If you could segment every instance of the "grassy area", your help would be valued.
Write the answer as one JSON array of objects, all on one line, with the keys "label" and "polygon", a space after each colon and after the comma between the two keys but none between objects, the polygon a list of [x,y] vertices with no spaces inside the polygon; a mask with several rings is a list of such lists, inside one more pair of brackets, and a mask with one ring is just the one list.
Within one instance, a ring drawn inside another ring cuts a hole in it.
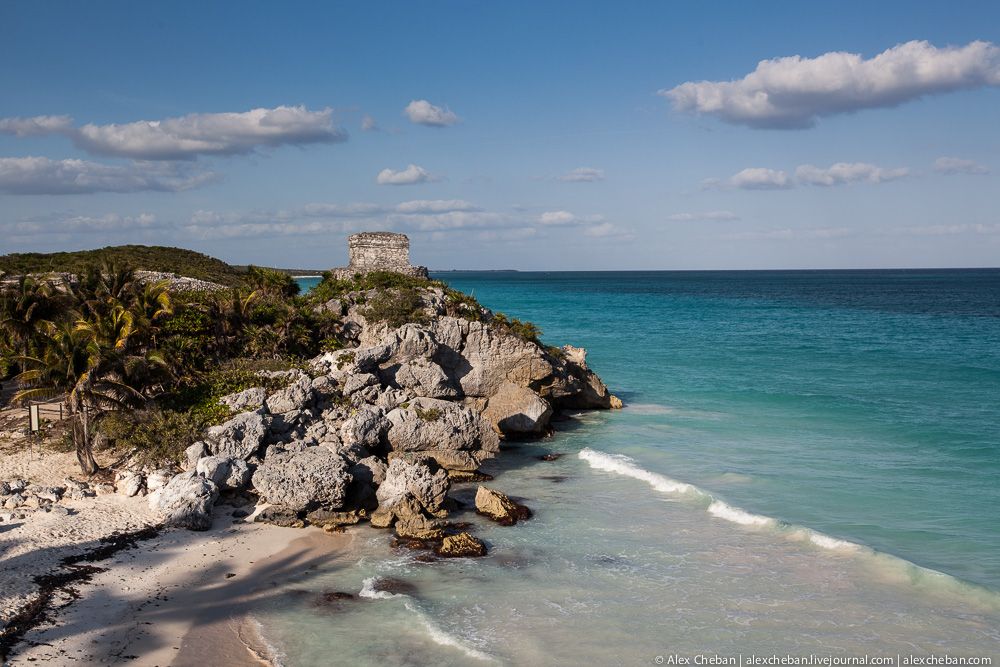
[{"label": "grassy area", "polygon": [[128,265],[143,270],[174,273],[184,276],[218,283],[228,286],[240,284],[247,270],[232,266],[216,258],[186,249],[162,246],[124,245],[89,250],[49,253],[17,253],[0,256],[0,271],[13,274],[57,272],[82,273],[88,266],[109,264]]}]

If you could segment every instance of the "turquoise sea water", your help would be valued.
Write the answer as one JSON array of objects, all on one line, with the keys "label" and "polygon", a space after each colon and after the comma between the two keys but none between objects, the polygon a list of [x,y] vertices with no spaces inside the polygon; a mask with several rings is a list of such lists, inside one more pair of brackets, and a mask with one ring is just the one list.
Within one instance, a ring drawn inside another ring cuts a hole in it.
[{"label": "turquoise sea water", "polygon": [[[656,655],[675,652],[903,653],[1000,654],[1000,271],[906,271],[526,273],[445,273],[436,276],[499,311],[538,323],[547,343],[586,346],[590,364],[626,403],[624,411],[583,414],[551,438],[504,454],[493,466],[497,485],[537,508],[536,519],[511,529],[476,524],[492,549],[484,561],[424,564],[386,547],[384,533],[361,529],[366,555],[357,566],[321,576],[314,585],[362,590],[366,580],[392,574],[418,586],[412,597],[375,599],[322,622],[324,641],[301,631],[302,615],[293,605],[261,612],[265,632],[291,664],[305,664],[343,631],[360,637],[351,658],[367,665],[395,657],[405,664],[463,664],[491,660],[513,664],[557,664],[579,660],[600,664],[650,664]],[[397,629],[397,635],[362,632],[374,623]],[[566,454],[554,463],[536,461],[543,450]]]}]

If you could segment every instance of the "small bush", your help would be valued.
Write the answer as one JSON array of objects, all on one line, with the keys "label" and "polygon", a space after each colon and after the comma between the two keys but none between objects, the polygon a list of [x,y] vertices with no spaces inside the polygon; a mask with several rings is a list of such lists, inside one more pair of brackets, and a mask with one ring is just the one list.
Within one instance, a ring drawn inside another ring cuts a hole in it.
[{"label": "small bush", "polygon": [[204,423],[191,412],[181,412],[154,408],[146,410],[111,412],[102,417],[98,426],[99,432],[108,438],[109,449],[119,456],[131,455],[136,464],[154,466],[181,463],[186,448],[201,438]]},{"label": "small bush", "polygon": [[426,410],[416,407],[415,410],[417,417],[426,422],[436,422],[441,418],[442,414],[439,408],[430,408]]},{"label": "small bush", "polygon": [[502,313],[494,313],[491,323],[498,326],[505,331],[526,341],[532,342],[540,345],[541,329],[535,324],[508,317]]},{"label": "small bush", "polygon": [[376,295],[361,312],[366,319],[375,322],[384,322],[393,328],[409,323],[425,323],[428,319],[425,312],[421,295],[417,290],[411,287],[405,287],[396,289],[389,289]]}]

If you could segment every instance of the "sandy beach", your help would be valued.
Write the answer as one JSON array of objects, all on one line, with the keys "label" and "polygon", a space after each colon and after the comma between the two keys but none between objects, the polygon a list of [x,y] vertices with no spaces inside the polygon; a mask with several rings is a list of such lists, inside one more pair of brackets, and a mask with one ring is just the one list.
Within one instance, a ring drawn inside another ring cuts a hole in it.
[{"label": "sandy beach", "polygon": [[[49,664],[216,665],[243,665],[267,660],[267,648],[258,641],[253,624],[244,621],[249,608],[275,594],[276,583],[293,576],[299,580],[310,568],[346,553],[352,536],[246,522],[232,517],[233,507],[218,505],[210,531],[165,530],[107,558],[86,563],[97,569],[91,579],[55,592],[39,624],[27,631],[11,651],[6,665]],[[36,577],[71,573],[61,560],[95,550],[112,534],[130,533],[153,527],[156,520],[144,498],[112,494],[58,503],[65,511],[27,513],[20,519],[0,522],[0,621],[6,624],[38,595]],[[19,448],[6,450],[2,459],[4,477],[21,476],[42,483],[74,474],[72,455]]]}]

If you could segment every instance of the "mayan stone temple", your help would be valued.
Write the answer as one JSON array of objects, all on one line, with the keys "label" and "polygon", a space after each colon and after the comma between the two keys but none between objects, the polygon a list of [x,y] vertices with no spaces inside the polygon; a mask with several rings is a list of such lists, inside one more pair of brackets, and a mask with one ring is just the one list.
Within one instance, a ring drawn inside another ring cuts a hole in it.
[{"label": "mayan stone temple", "polygon": [[375,271],[392,271],[415,277],[428,277],[428,269],[423,266],[411,266],[409,258],[409,238],[404,234],[385,232],[365,232],[352,235],[348,238],[349,252],[349,267],[332,268],[332,272],[338,279],[348,279],[356,275],[369,273]]}]

